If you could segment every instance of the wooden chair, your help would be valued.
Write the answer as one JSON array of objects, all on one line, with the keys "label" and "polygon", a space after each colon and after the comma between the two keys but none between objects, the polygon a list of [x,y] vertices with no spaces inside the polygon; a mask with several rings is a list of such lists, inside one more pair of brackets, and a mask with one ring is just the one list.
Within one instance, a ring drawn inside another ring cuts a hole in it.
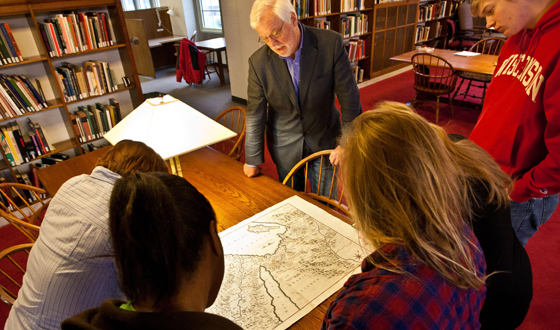
[{"label": "wooden chair", "polygon": [[[27,243],[13,246],[0,252],[0,274],[8,280],[11,284],[8,284],[11,290],[4,285],[0,284],[0,299],[9,306],[11,307],[17,298],[17,290],[21,288],[24,275],[26,271],[27,257],[28,259],[29,252],[33,245],[33,243]],[[21,277],[18,275],[21,271]]]},{"label": "wooden chair", "polygon": [[[322,172],[323,164],[327,162],[329,157],[333,150],[323,150],[315,153],[303,159],[292,168],[282,183],[294,189],[294,175],[303,167],[305,174],[304,189],[303,193],[312,198],[328,205],[347,216],[349,216],[349,211],[346,205],[342,204],[344,189],[338,191],[336,177],[337,179],[337,167],[333,166],[333,175],[330,182],[322,182],[323,177]],[[309,163],[317,159],[320,159],[320,165],[319,178],[317,186],[317,191],[311,191],[311,187],[308,188],[308,179]],[[326,196],[319,194],[322,185],[328,185],[328,196]]]},{"label": "wooden chair", "polygon": [[237,133],[237,136],[214,145],[213,144],[214,149],[219,150],[223,153],[227,154],[228,156],[238,160],[240,159],[243,151],[243,144],[246,127],[246,112],[244,108],[239,106],[234,106],[225,110],[216,117],[215,121]]},{"label": "wooden chair", "polygon": [[449,103],[453,117],[453,108],[451,95],[455,89],[457,80],[457,74],[452,65],[447,61],[439,56],[427,53],[418,53],[411,58],[414,74],[414,88],[416,91],[416,95],[412,103],[417,102],[419,94],[423,94],[436,97],[436,118],[435,122],[437,125],[439,120],[440,100],[440,95],[448,95]]},{"label": "wooden chair", "polygon": [[[39,233],[39,226],[43,219],[43,215],[47,208],[50,202],[40,195],[46,196],[46,191],[37,187],[25,185],[17,183],[2,183],[0,186],[0,195],[2,196],[0,204],[0,217],[4,218],[13,225],[32,242],[35,242]],[[26,207],[29,211],[27,212],[24,210]]]},{"label": "wooden chair", "polygon": [[[481,99],[481,105],[484,104],[486,89],[492,78],[492,75],[486,74],[467,72],[459,72],[458,75],[462,78],[461,82],[453,97],[454,100],[459,95],[463,95],[463,102],[467,96]],[[483,54],[494,55],[499,55],[506,40],[502,38],[487,38],[479,41],[470,48],[469,51]],[[482,97],[475,95],[469,94],[471,86],[484,89]],[[465,92],[458,93],[466,79],[468,82],[467,88]],[[473,82],[477,82],[482,84],[473,84]]]}]

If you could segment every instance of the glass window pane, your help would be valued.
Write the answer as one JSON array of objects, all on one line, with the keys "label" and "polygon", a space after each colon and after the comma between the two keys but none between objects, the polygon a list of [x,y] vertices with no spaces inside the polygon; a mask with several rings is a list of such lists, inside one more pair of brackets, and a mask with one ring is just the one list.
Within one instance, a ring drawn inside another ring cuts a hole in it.
[{"label": "glass window pane", "polygon": [[200,0],[200,3],[202,11],[211,10],[212,4],[211,0]]},{"label": "glass window pane", "polygon": [[151,8],[151,5],[149,0],[137,0],[138,8],[136,9],[147,9]]},{"label": "glass window pane", "polygon": [[212,20],[212,13],[207,11],[206,11],[204,12],[203,13],[203,27],[206,28],[212,28],[211,24]]},{"label": "glass window pane", "polygon": [[215,11],[214,14],[213,18],[214,22],[214,28],[217,29],[222,29],[221,19],[221,15],[219,11]]},{"label": "glass window pane", "polygon": [[130,11],[135,10],[134,0],[121,0],[124,12],[125,11]]}]

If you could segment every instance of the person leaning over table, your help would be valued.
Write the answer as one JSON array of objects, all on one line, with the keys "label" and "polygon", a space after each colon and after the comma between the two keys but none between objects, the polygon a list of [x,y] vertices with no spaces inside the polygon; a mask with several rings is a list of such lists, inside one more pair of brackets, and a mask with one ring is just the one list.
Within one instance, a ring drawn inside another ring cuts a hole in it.
[{"label": "person leaning over table", "polygon": [[119,281],[121,289],[130,300],[126,302],[118,299],[107,299],[99,307],[84,311],[62,322],[62,330],[87,329],[111,330],[124,329],[199,329],[242,330],[236,324],[223,317],[203,312],[216,300],[224,274],[224,253],[218,233],[215,213],[206,198],[184,178],[166,173],[142,173],[136,172],[116,181],[111,197],[109,211],[109,227]]},{"label": "person leaning over table", "polygon": [[127,140],[123,140],[115,145],[105,156],[98,161],[91,174],[77,176],[65,182],[52,199],[42,224],[40,234],[30,253],[22,287],[7,319],[6,329],[58,329],[63,320],[83,310],[97,306],[106,299],[124,297],[118,287],[108,230],[108,218],[109,198],[115,182],[121,176],[135,171],[146,172],[168,172],[166,164],[155,151],[143,143]]},{"label": "person leaning over table", "polygon": [[356,118],[342,136],[341,176],[352,217],[363,244],[374,252],[363,260],[361,273],[350,277],[328,309],[321,329],[480,329],[479,315],[486,295],[485,258],[478,241],[466,221],[473,210],[462,170],[438,134],[427,121],[402,105],[393,106],[385,104]]},{"label": "person leaning over table", "polygon": [[[335,149],[329,158],[332,164],[337,165],[339,149],[336,142],[341,130],[341,112],[343,125],[347,124],[362,112],[359,93],[341,35],[333,31],[308,27],[298,22],[295,10],[289,0],[255,0],[251,11],[250,23],[260,36],[259,41],[266,43],[249,58],[248,99],[245,151],[246,155],[245,174],[250,178],[260,173],[259,165],[264,163],[264,140],[265,129],[268,149],[276,166],[280,182],[282,182],[294,165],[303,158],[315,152],[328,149]],[[311,186],[316,187],[318,179],[320,163],[316,161],[310,168]],[[303,173],[299,172],[295,179],[294,188],[303,190]],[[332,165],[326,164],[323,171],[332,177]],[[335,106],[335,94],[341,106],[340,113]]]},{"label": "person leaning over table", "polygon": [[514,179],[514,186],[510,193],[512,224],[521,243],[525,246],[541,225],[549,219],[558,205],[560,188],[560,45],[560,0],[473,0],[471,6],[472,15],[486,17],[487,26],[509,37],[502,49],[490,84],[487,91],[482,111],[470,138],[489,153],[506,173]]}]

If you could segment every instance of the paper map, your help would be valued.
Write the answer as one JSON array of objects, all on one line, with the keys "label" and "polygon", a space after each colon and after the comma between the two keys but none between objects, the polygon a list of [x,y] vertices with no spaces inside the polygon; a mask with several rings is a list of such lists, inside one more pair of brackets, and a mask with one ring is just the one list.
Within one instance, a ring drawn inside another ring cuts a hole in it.
[{"label": "paper map", "polygon": [[221,289],[215,304],[206,311],[223,316],[246,329],[286,329],[342,287],[349,276],[358,271],[363,258],[356,231],[349,225],[299,197],[294,196],[220,233],[225,253],[226,269]]}]

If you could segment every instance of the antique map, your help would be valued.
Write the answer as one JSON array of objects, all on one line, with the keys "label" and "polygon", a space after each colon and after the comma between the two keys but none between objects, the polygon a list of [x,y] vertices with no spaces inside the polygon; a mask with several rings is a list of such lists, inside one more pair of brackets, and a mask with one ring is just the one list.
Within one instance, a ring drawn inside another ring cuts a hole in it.
[{"label": "antique map", "polygon": [[358,270],[363,258],[356,231],[349,225],[299,197],[294,196],[220,233],[221,240],[224,247],[226,268],[223,283],[217,300],[208,312],[224,316],[246,329],[285,329],[309,312],[342,287],[347,278]]}]

